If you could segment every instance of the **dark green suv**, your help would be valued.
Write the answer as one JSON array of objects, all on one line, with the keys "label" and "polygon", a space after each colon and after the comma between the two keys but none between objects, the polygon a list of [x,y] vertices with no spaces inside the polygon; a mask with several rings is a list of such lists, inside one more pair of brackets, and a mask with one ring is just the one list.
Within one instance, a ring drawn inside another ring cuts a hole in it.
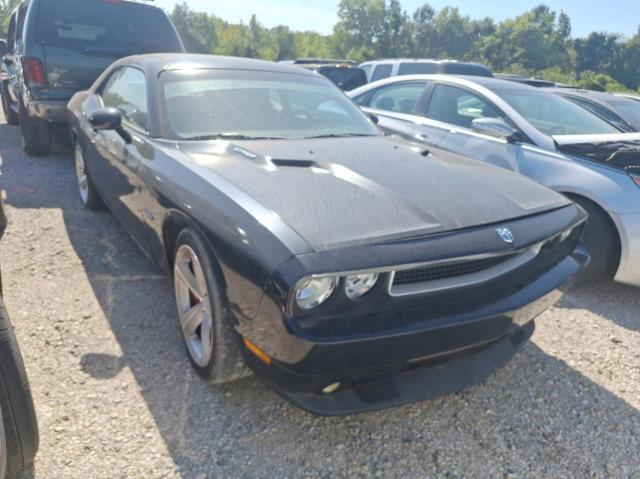
[{"label": "dark green suv", "polygon": [[41,155],[50,152],[53,126],[67,124],[66,103],[78,91],[87,89],[109,65],[119,58],[135,54],[184,52],[184,47],[178,33],[165,13],[159,8],[137,2],[117,0],[23,0],[11,17],[7,41],[8,52],[3,59],[1,78],[2,84],[2,102],[8,122],[20,123],[26,152],[31,155]]}]

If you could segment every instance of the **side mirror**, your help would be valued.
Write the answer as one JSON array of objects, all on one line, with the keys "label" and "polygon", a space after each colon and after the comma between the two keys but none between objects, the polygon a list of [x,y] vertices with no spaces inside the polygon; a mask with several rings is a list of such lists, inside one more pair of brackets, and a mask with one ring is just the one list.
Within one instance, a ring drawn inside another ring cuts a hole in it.
[{"label": "side mirror", "polygon": [[378,116],[376,114],[372,113],[367,113],[368,116],[371,121],[376,125],[378,125],[380,120]]},{"label": "side mirror", "polygon": [[519,137],[519,132],[514,128],[509,125],[502,119],[486,118],[476,119],[472,121],[472,130],[476,133],[501,139],[511,142],[517,141]]},{"label": "side mirror", "polygon": [[1,57],[5,56],[8,52],[8,50],[7,43],[5,39],[0,39],[0,57]]},{"label": "side mirror", "polygon": [[107,131],[112,130],[118,133],[126,143],[131,143],[132,139],[131,135],[122,127],[122,113],[117,109],[112,107],[95,110],[89,116],[88,120],[95,131]]}]

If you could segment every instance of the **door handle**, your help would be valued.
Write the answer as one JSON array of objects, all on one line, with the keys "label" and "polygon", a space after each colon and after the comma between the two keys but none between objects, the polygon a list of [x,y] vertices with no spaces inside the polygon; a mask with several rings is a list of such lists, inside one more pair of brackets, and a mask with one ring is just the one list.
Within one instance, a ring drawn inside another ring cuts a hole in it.
[{"label": "door handle", "polygon": [[419,141],[428,145],[433,146],[434,142],[428,135],[422,134],[419,133],[414,136],[415,139]]}]

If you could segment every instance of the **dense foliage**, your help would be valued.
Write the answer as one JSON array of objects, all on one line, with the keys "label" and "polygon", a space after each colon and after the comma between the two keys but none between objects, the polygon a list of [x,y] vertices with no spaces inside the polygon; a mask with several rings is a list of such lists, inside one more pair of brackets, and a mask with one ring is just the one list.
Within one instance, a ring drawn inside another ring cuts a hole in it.
[{"label": "dense foliage", "polygon": [[[595,32],[584,38],[572,39],[570,18],[565,14],[556,12],[542,4],[512,19],[496,22],[490,18],[475,20],[461,14],[458,8],[448,6],[438,11],[426,3],[411,15],[402,8],[399,0],[340,0],[338,20],[332,35],[323,35],[310,31],[292,31],[288,26],[264,27],[254,15],[247,24],[233,24],[211,14],[193,11],[186,2],[175,6],[171,16],[189,51],[282,60],[300,57],[341,57],[359,61],[388,57],[446,58],[475,61],[489,65],[496,71],[540,76],[545,78],[599,90],[638,90],[640,86],[640,31],[630,39],[614,33]],[[0,0],[0,36],[6,28],[7,15],[18,0]]]}]

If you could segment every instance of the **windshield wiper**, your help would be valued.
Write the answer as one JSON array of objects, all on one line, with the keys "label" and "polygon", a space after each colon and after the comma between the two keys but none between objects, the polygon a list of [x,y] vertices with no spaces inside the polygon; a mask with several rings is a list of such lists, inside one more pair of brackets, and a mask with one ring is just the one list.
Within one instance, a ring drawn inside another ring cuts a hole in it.
[{"label": "windshield wiper", "polygon": [[306,137],[304,138],[307,139],[311,139],[334,138],[339,138],[360,137],[370,137],[379,136],[374,134],[354,133],[349,133],[347,134],[329,134]]},{"label": "windshield wiper", "polygon": [[239,134],[231,133],[219,133],[221,134],[204,135],[185,138],[183,140],[192,141],[201,141],[221,139],[226,140],[236,140],[240,141],[245,140],[281,140],[286,138],[281,137],[261,136],[251,136]]}]

